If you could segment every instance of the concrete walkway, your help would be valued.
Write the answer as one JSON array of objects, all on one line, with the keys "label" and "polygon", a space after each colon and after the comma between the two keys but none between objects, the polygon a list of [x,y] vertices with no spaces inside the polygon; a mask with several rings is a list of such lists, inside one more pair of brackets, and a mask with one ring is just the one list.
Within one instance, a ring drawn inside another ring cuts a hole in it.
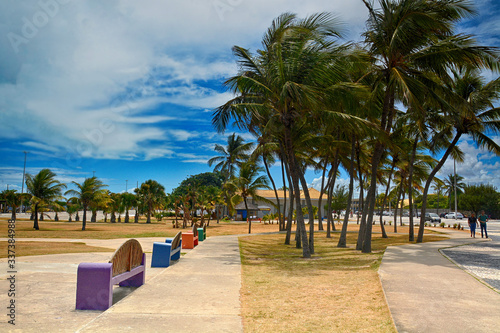
[{"label": "concrete walkway", "polygon": [[[147,253],[146,284],[132,292],[129,288],[115,288],[113,298],[114,305],[105,312],[95,311],[75,311],[76,279],[77,266],[81,262],[106,262],[113,253],[98,253],[68,254],[20,257],[16,260],[16,326],[8,325],[4,319],[0,323],[0,332],[128,332],[242,332],[239,294],[241,286],[241,267],[237,235],[236,236],[209,237],[193,250],[183,250],[186,254],[176,263],[167,268],[150,268],[151,254]],[[97,241],[81,240],[89,245],[94,245],[117,248],[124,240]],[[9,290],[8,274],[5,269],[0,272],[0,290]],[[145,252],[152,247],[152,239],[139,239]],[[0,294],[0,304],[7,305],[10,299],[5,291]],[[6,268],[6,259],[1,259],[0,264]]]},{"label": "concrete walkway", "polygon": [[440,250],[488,240],[479,238],[471,239],[468,233],[454,231],[446,232],[453,238],[444,241],[420,244],[414,244],[387,248],[379,270],[379,274],[388,304],[398,332],[500,332],[500,294],[492,288],[466,272],[442,254]]}]

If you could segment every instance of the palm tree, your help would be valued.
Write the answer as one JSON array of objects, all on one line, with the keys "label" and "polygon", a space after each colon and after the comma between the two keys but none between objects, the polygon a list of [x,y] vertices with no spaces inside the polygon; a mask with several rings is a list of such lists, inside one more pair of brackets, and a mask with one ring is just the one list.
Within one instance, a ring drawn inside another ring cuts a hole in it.
[{"label": "palm tree", "polygon": [[121,194],[122,200],[122,205],[124,206],[125,210],[125,218],[124,222],[127,223],[129,223],[129,210],[135,203],[136,196],[134,194],[126,192],[125,192]]},{"label": "palm tree", "polygon": [[[424,102],[431,96],[435,96],[434,90],[438,90],[435,78],[447,76],[447,70],[455,64],[474,64],[486,67],[494,61],[495,57],[491,49],[476,46],[470,36],[454,35],[455,23],[465,17],[469,17],[474,14],[469,2],[464,0],[449,1],[445,0],[430,1],[422,0],[378,0],[379,6],[375,7],[366,0],[363,0],[369,11],[369,18],[367,22],[367,29],[364,35],[366,48],[372,57],[374,65],[368,78],[376,77],[373,87],[374,91],[382,89],[381,106],[379,119],[380,129],[389,134],[393,127],[396,116],[395,102],[400,101],[414,113],[425,114]],[[375,201],[376,175],[385,147],[384,143],[376,142],[372,158],[371,181],[368,197],[368,221],[363,244],[363,252],[371,252],[371,228]]]},{"label": "palm tree", "polygon": [[[444,179],[444,183],[445,193],[447,194],[448,198],[449,207],[449,211],[452,211],[452,197],[454,197],[455,193],[457,194],[457,196],[463,193],[463,189],[464,190],[466,185],[463,181],[464,177],[454,174],[450,174],[449,173],[448,178]],[[455,191],[455,187],[456,189],[456,193]]]},{"label": "palm tree", "polygon": [[29,198],[29,194],[23,193],[15,193],[18,191],[14,190],[6,190],[1,193],[6,201],[6,205],[11,207],[12,209],[11,219],[16,221],[16,214],[17,208],[18,208],[22,205],[24,200],[27,198]]},{"label": "palm tree", "polygon": [[[224,132],[232,118],[240,128],[250,129],[260,126],[274,128],[283,148],[283,157],[286,161],[291,179],[297,207],[301,207],[299,191],[304,172],[297,159],[298,150],[296,148],[297,133],[309,133],[300,129],[309,125],[315,114],[325,112],[326,95],[335,91],[335,85],[340,82],[345,69],[339,61],[332,61],[345,55],[346,47],[335,43],[338,32],[333,17],[325,13],[313,15],[301,21],[295,15],[286,12],[274,20],[263,39],[263,49],[255,56],[242,47],[234,46],[233,51],[237,58],[240,66],[240,72],[225,82],[226,86],[237,96],[214,111],[212,123],[219,132]],[[303,244],[308,244],[308,238],[301,209],[297,209],[297,225]],[[344,121],[350,117],[329,111],[330,117]],[[303,246],[303,257],[307,258],[311,256],[310,246]],[[346,121],[346,127],[351,125]]]},{"label": "palm tree", "polygon": [[[463,135],[467,135],[474,140],[478,146],[494,153],[500,156],[500,146],[491,138],[496,134],[500,133],[500,108],[494,106],[494,102],[500,98],[500,77],[486,84],[484,78],[480,76],[479,71],[468,68],[460,71],[453,71],[453,79],[446,83],[449,102],[449,107],[445,107],[443,110],[448,121],[442,131],[436,135],[438,144],[440,138],[450,138],[452,142],[447,145],[446,150],[439,162],[434,168],[430,174],[424,188],[422,199],[422,214],[420,222],[420,227],[417,242],[423,242],[423,233],[425,221],[425,213],[427,202],[427,194],[433,179],[436,174],[444,164],[450,154],[454,153],[453,157],[457,160],[459,157],[456,146],[459,140]],[[498,60],[495,66],[499,66]]]},{"label": "palm tree", "polygon": [[87,209],[98,200],[98,198],[106,193],[104,189],[107,185],[103,184],[101,180],[96,177],[92,177],[90,178],[86,178],[82,184],[80,184],[74,181],[71,183],[78,189],[74,190],[70,190],[66,191],[65,195],[72,195],[75,199],[79,201],[83,209],[82,230],[85,230],[86,226],[86,217]]},{"label": "palm tree", "polygon": [[249,235],[251,232],[251,219],[249,219],[247,198],[252,197],[253,200],[264,202],[275,205],[272,201],[258,195],[257,192],[260,189],[270,189],[267,178],[264,176],[259,176],[259,173],[263,171],[263,170],[250,161],[241,165],[238,176],[232,179],[228,182],[228,186],[233,190],[234,194],[231,200],[234,205],[242,201],[244,202],[245,208],[247,215],[247,221],[249,224]]},{"label": "palm tree", "polygon": [[227,146],[225,147],[216,143],[214,150],[222,156],[217,156],[209,159],[208,163],[210,167],[215,164],[214,172],[221,171],[224,176],[226,181],[235,175],[236,167],[238,167],[249,158],[248,153],[253,149],[253,142],[244,143],[244,139],[239,135],[234,133],[227,137]]},{"label": "palm tree", "polygon": [[434,180],[434,184],[433,189],[436,193],[437,197],[437,213],[439,216],[439,210],[440,206],[439,201],[444,186],[444,182],[440,179],[439,178],[435,178]]},{"label": "palm tree", "polygon": [[55,173],[48,169],[42,169],[39,173],[34,176],[30,174],[26,174],[26,182],[27,190],[32,196],[31,200],[34,205],[34,229],[39,231],[38,218],[38,209],[40,205],[46,205],[53,200],[60,199],[62,190],[67,186],[55,179],[56,175]]},{"label": "palm tree", "polygon": [[145,206],[147,207],[147,223],[151,223],[151,215],[152,211],[158,207],[161,202],[163,197],[165,197],[164,187],[160,184],[154,180],[147,180],[146,182],[142,183],[140,187],[135,190],[137,195]]}]

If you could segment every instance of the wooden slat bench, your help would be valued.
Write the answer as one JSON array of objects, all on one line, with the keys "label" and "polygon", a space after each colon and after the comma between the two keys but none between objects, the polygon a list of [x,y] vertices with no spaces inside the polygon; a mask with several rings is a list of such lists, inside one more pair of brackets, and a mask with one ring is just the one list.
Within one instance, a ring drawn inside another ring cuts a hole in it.
[{"label": "wooden slat bench", "polygon": [[169,267],[171,260],[179,260],[180,258],[182,244],[182,240],[181,238],[182,232],[178,232],[174,238],[167,238],[165,242],[166,243],[156,242],[153,243],[153,249],[152,256],[151,267]]},{"label": "wooden slat bench", "polygon": [[145,283],[145,263],[146,257],[139,242],[134,239],[130,239],[122,244],[115,252],[108,263],[82,263],[78,265],[77,280],[76,310],[105,310],[111,307],[113,299],[113,285],[118,284],[122,287],[139,287]]},{"label": "wooden slat bench", "polygon": [[198,233],[196,224],[193,224],[191,232],[183,232],[182,235],[182,248],[185,249],[192,249],[196,246],[198,245]]}]

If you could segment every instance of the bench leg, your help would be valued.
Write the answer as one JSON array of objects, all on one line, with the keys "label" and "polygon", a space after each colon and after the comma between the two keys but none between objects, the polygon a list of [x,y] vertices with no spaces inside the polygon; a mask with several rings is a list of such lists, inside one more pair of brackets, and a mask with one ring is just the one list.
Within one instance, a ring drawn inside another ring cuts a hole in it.
[{"label": "bench leg", "polygon": [[111,283],[112,273],[112,263],[82,263],[78,266],[77,277],[77,284],[76,307],[77,310],[106,310],[112,305],[113,287]]},{"label": "bench leg", "polygon": [[[180,258],[181,252],[179,249],[179,251],[175,253],[175,254],[171,256],[171,260],[179,260]],[[182,247],[182,241],[181,239],[179,246],[181,249]]]},{"label": "bench leg", "polygon": [[[138,287],[142,286],[145,282],[145,267],[144,270],[140,273],[130,278],[119,283],[119,286],[124,287]],[[144,252],[142,260],[141,265],[145,265],[146,258],[146,254]]]}]

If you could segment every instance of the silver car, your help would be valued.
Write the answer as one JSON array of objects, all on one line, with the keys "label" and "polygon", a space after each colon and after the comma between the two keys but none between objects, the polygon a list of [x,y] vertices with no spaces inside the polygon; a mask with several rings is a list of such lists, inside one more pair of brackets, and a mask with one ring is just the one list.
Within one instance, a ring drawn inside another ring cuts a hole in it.
[{"label": "silver car", "polygon": [[461,213],[457,212],[457,214],[456,218],[455,217],[455,213],[453,212],[454,213],[449,213],[445,215],[445,217],[446,219],[463,219],[463,215]]}]

